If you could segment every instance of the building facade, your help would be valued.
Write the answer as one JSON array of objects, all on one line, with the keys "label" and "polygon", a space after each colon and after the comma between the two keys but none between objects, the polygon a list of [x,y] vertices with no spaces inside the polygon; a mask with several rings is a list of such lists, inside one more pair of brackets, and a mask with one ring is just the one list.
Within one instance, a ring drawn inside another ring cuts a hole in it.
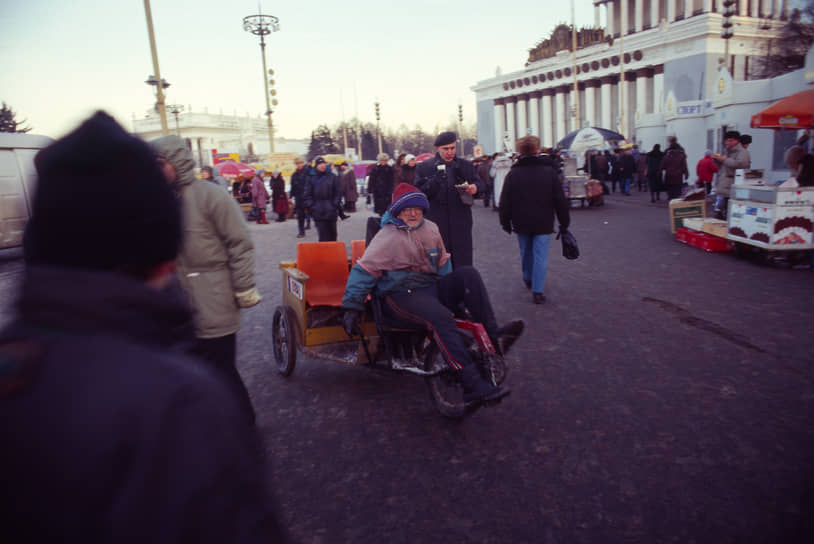
[{"label": "building facade", "polygon": [[[686,148],[690,157],[702,156],[705,149],[719,149],[724,129],[748,130],[749,115],[735,115],[735,107],[722,117],[718,109],[728,107],[720,86],[727,85],[729,101],[739,96],[733,89],[743,82],[753,83],[758,66],[787,17],[787,0],[736,0],[732,39],[721,39],[723,0],[596,0],[594,27],[580,29],[573,37],[570,25],[561,25],[531,50],[524,69],[478,82],[472,89],[476,93],[479,141],[487,153],[503,150],[521,136],[532,134],[540,137],[543,146],[553,146],[569,132],[588,125],[616,130],[646,150],[675,134]],[[763,82],[762,90],[752,93],[748,99],[755,108],[769,104],[780,91]]]},{"label": "building facade", "polygon": [[[177,134],[186,140],[199,167],[212,164],[211,153],[213,149],[220,153],[237,153],[242,156],[251,155],[259,156],[268,154],[270,149],[267,122],[264,116],[257,117],[217,114],[211,114],[206,111],[193,112],[191,106],[176,116],[168,112],[167,119],[170,134]],[[159,115],[151,111],[142,119],[133,118],[133,133],[147,140],[161,136],[161,127]],[[307,153],[309,139],[297,139],[275,138],[275,153],[294,153],[303,155]]]}]

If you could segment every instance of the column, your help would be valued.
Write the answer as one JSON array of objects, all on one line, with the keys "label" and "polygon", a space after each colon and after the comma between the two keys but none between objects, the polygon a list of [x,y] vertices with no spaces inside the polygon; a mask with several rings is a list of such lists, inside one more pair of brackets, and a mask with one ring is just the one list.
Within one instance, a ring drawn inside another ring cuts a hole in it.
[{"label": "column", "polygon": [[643,29],[643,4],[644,0],[635,0],[634,9],[635,10],[634,17],[634,31],[639,32]]},{"label": "column", "polygon": [[584,105],[585,119],[590,126],[599,126],[596,116],[595,106],[596,104],[595,89],[598,85],[598,80],[590,80],[585,82],[584,99]]},{"label": "column", "polygon": [[600,7],[599,3],[594,5],[595,10],[594,17],[595,18],[595,22],[594,26],[597,28],[601,27],[600,26]]},{"label": "column", "polygon": [[606,9],[606,29],[607,35],[612,36],[614,35],[614,0],[610,0],[605,3]]},{"label": "column", "polygon": [[703,11],[706,13],[710,13],[712,10],[713,0],[703,0]]},{"label": "column", "polygon": [[[692,15],[692,14],[694,7],[694,1],[692,0],[684,0],[684,9],[683,16],[684,14],[684,19],[689,19]],[[755,2],[758,0],[754,0]]]},{"label": "column", "polygon": [[518,96],[516,114],[517,117],[516,122],[516,133],[518,139],[527,135],[527,112],[528,94],[522,94]]},{"label": "column", "polygon": [[541,139],[540,124],[540,112],[539,108],[540,104],[540,99],[542,95],[542,91],[534,91],[529,94],[529,117],[531,134]]},{"label": "column", "polygon": [[504,124],[505,114],[504,99],[499,98],[494,100],[494,128],[495,148],[495,152],[502,152],[504,148],[504,143],[503,145],[505,130],[505,122]]},{"label": "column", "polygon": [[552,125],[553,121],[552,102],[553,89],[549,88],[542,91],[542,111],[541,115],[542,125],[541,135],[542,139],[542,144],[548,147],[552,147],[554,145],[553,138]]},{"label": "column", "polygon": [[651,28],[656,28],[659,24],[661,15],[660,12],[660,0],[650,0],[651,4],[650,9],[650,24]]},{"label": "column", "polygon": [[781,18],[783,0],[774,0],[772,5],[772,9],[771,11],[773,19],[777,20]]},{"label": "column", "polygon": [[761,14],[760,15],[759,8],[759,4],[758,0],[752,0],[751,4],[750,15],[751,17],[755,18],[759,18]]},{"label": "column", "polygon": [[749,16],[748,7],[748,0],[739,0],[737,14],[741,16]]},{"label": "column", "polygon": [[625,72],[624,77],[624,120],[625,135],[629,140],[633,140],[634,129],[635,125],[636,101],[635,93],[636,87],[636,76],[635,72]]},{"label": "column", "polygon": [[676,9],[675,0],[666,0],[666,10],[667,12],[665,16],[668,22],[669,23],[674,22],[676,14]]},{"label": "column", "polygon": [[635,117],[637,124],[641,117],[647,113],[647,78],[651,76],[651,71],[648,69],[641,69],[636,72],[636,100]]},{"label": "column", "polygon": [[600,79],[601,84],[600,93],[601,119],[602,122],[601,127],[613,131],[614,127],[612,116],[611,87],[613,80],[613,76],[605,76]]},{"label": "column", "polygon": [[627,35],[629,30],[629,24],[628,17],[629,11],[627,3],[631,0],[619,0],[618,8],[620,12],[620,32],[622,36]]},{"label": "column", "polygon": [[664,98],[664,68],[663,64],[658,66],[654,67],[653,84],[653,109],[654,113],[659,113],[663,112],[665,96]]},{"label": "column", "polygon": [[564,131],[566,119],[565,112],[564,93],[562,87],[558,87],[555,89],[554,102],[554,117],[555,121],[554,125],[553,144],[556,145],[567,133]]},{"label": "column", "polygon": [[515,96],[505,97],[507,126],[506,131],[508,135],[509,142],[513,145],[517,137],[515,121],[515,106],[516,98]]}]

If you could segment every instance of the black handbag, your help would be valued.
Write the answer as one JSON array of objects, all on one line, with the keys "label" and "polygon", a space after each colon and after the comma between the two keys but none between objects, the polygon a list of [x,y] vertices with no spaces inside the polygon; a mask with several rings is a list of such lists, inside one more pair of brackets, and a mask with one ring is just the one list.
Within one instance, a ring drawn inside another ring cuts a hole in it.
[{"label": "black handbag", "polygon": [[579,258],[579,250],[576,239],[572,233],[567,229],[563,229],[561,228],[557,235],[556,240],[561,238],[562,244],[563,255],[566,259],[573,260]]}]

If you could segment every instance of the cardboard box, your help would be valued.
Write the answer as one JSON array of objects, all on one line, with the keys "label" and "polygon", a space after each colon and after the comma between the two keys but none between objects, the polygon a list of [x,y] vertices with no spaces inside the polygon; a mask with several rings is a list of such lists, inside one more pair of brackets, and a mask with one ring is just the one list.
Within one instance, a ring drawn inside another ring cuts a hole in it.
[{"label": "cardboard box", "polygon": [[690,218],[684,218],[683,223],[684,228],[687,228],[693,230],[699,231],[703,230],[704,221],[704,217],[694,217]]},{"label": "cardboard box", "polygon": [[727,222],[723,220],[713,219],[708,219],[704,222],[702,231],[711,235],[723,238],[726,238],[727,230]]},{"label": "cardboard box", "polygon": [[680,199],[672,199],[669,204],[669,217],[671,233],[675,235],[677,228],[684,228],[684,219],[697,217],[704,218],[706,213],[706,200],[684,201]]}]

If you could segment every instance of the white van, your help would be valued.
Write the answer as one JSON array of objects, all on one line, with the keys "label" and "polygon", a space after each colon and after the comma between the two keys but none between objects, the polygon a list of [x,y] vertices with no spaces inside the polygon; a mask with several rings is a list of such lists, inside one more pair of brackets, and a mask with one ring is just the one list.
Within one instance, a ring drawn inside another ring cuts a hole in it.
[{"label": "white van", "polygon": [[34,158],[39,150],[55,141],[49,137],[19,133],[0,133],[0,249],[21,246],[25,226],[31,214],[31,205],[37,179]]}]

